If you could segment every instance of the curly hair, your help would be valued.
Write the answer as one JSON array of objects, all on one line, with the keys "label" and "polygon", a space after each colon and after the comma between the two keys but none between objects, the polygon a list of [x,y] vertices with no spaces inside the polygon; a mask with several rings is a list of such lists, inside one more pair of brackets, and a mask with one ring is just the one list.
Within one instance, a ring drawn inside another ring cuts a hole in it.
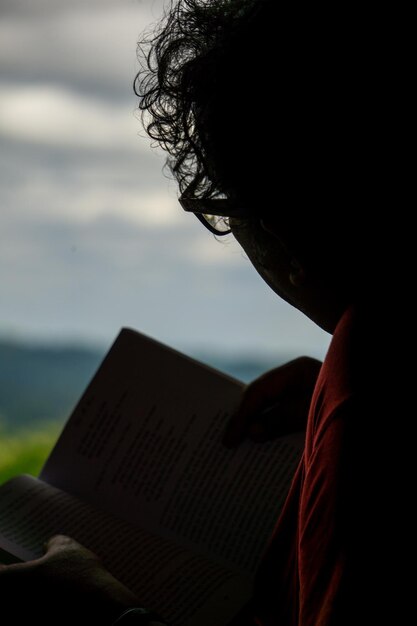
[{"label": "curly hair", "polygon": [[168,152],[167,164],[179,185],[180,191],[203,199],[223,194],[258,200],[260,191],[273,187],[280,198],[303,205],[314,196],[329,204],[342,188],[346,199],[349,189],[353,198],[369,169],[365,160],[377,160],[377,129],[371,135],[371,123],[379,106],[368,68],[371,60],[365,37],[354,38],[354,13],[349,21],[341,9],[328,20],[325,6],[279,3],[274,0],[171,0],[169,8],[156,30],[137,45],[143,68],[135,78],[135,91],[140,99],[139,106],[146,132]]},{"label": "curly hair", "polygon": [[173,2],[154,33],[145,37],[138,45],[138,52],[143,68],[136,76],[134,86],[135,92],[140,98],[139,106],[144,126],[149,136],[160,144],[168,152],[167,165],[178,182],[181,193],[185,190],[197,197],[213,197],[233,187],[234,181],[230,166],[230,152],[233,147],[242,143],[242,126],[245,122],[244,102],[248,88],[248,80],[260,71],[263,43],[265,39],[265,21],[262,17],[265,7],[272,6],[272,0],[180,0]]}]

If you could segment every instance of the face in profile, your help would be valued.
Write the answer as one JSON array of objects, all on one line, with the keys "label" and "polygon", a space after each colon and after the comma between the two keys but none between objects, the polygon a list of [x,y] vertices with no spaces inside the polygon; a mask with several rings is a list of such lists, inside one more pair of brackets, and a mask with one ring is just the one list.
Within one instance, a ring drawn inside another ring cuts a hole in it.
[{"label": "face in profile", "polygon": [[244,220],[230,219],[230,225],[234,236],[246,253],[253,266],[259,274],[271,288],[271,289],[289,303],[297,306],[289,277],[291,269],[291,265],[288,252],[284,246],[276,236],[266,230],[261,220]]}]

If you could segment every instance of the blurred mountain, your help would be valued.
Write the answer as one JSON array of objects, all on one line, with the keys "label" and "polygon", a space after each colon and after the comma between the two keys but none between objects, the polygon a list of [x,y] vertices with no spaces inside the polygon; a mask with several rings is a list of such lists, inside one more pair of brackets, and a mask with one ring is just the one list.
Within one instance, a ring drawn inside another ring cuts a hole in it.
[{"label": "blurred mountain", "polygon": [[[63,422],[68,416],[95,372],[105,353],[105,349],[70,346],[41,346],[0,340],[0,425],[8,430],[14,430],[23,426],[32,426],[37,422],[56,420]],[[276,360],[260,356],[231,356],[219,354],[200,354],[191,355],[245,382],[286,360],[282,355]]]},{"label": "blurred mountain", "polygon": [[0,341],[0,419],[3,426],[12,429],[38,421],[45,421],[66,418],[89,381],[104,355],[104,351],[78,347],[45,347]]}]

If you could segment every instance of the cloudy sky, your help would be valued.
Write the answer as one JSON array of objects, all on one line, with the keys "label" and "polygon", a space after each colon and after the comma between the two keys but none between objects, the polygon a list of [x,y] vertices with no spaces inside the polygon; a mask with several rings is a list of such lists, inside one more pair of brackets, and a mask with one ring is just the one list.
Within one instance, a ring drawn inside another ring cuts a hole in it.
[{"label": "cloudy sky", "polygon": [[183,213],[177,202],[175,184],[162,175],[163,155],[150,147],[135,113],[137,103],[131,87],[137,67],[135,48],[140,31],[157,19],[161,11],[161,0],[0,0],[0,335],[52,341],[71,339],[109,345],[121,326],[131,326],[185,350],[210,349],[235,354],[246,352],[285,353],[323,355],[329,337],[273,294],[259,278],[234,240],[219,244],[192,216]]}]

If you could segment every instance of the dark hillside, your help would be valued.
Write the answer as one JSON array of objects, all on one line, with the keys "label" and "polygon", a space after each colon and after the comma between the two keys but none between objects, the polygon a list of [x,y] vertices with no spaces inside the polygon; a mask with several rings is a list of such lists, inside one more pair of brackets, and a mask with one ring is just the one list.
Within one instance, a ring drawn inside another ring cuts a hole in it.
[{"label": "dark hillside", "polygon": [[[66,346],[60,347],[34,346],[0,340],[0,425],[11,431],[24,426],[33,426],[36,422],[48,420],[65,420],[71,411],[96,370],[104,355],[105,350]],[[283,355],[275,361],[263,357],[214,354],[210,355],[196,354],[197,358],[245,382],[249,381],[268,369],[287,360]]]}]

